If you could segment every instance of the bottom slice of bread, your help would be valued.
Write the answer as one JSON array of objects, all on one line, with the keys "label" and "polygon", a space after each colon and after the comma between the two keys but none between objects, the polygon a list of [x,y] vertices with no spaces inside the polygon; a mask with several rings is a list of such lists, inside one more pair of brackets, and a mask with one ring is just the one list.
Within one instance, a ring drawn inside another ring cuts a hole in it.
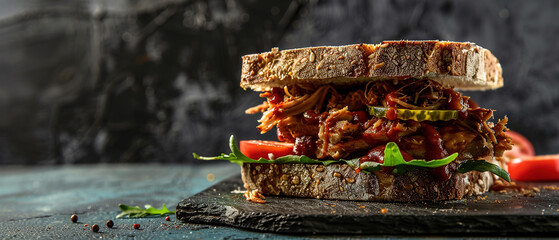
[{"label": "bottom slice of bread", "polygon": [[461,199],[468,196],[487,192],[493,183],[493,175],[488,172],[482,172],[454,173],[447,181],[440,181],[426,170],[416,170],[397,176],[380,171],[369,174],[363,172],[359,173],[346,164],[333,164],[326,166],[314,164],[254,164],[244,163],[242,167],[242,178],[245,188],[249,190],[258,189],[263,195],[281,195],[285,196],[343,200],[376,201],[429,201]]}]

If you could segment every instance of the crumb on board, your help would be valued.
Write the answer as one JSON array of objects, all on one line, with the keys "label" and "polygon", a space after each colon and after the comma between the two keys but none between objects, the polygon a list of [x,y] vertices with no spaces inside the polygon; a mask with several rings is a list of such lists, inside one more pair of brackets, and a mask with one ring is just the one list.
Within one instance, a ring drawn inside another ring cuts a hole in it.
[{"label": "crumb on board", "polygon": [[559,190],[559,186],[551,185],[549,186],[543,186],[543,189],[550,190],[555,190],[555,191]]},{"label": "crumb on board", "polygon": [[262,199],[266,198],[260,193],[258,189],[254,189],[256,190],[249,190],[245,191],[244,195],[247,201],[258,203],[266,203],[266,201]]},{"label": "crumb on board", "polygon": [[536,187],[532,187],[528,186],[520,185],[515,182],[511,182],[509,183],[504,181],[498,180],[496,180],[494,184],[491,188],[490,190],[494,192],[507,193],[518,193],[526,197],[531,197],[535,196],[535,194],[540,192],[540,188]]}]

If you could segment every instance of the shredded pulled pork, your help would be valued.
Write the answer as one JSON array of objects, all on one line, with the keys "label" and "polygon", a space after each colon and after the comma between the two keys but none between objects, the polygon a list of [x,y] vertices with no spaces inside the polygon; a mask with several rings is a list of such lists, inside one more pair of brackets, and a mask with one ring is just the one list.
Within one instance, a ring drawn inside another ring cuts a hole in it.
[{"label": "shredded pulled pork", "polygon": [[334,90],[332,86],[327,85],[319,88],[312,94],[305,94],[301,96],[289,96],[282,102],[278,104],[273,104],[269,101],[255,107],[248,109],[246,112],[250,114],[256,113],[258,111],[263,109],[267,105],[268,110],[264,111],[262,118],[259,120],[260,124],[256,127],[263,133],[264,133],[270,130],[279,122],[281,117],[287,117],[297,115],[317,106],[322,105],[326,95],[330,90]]},{"label": "shredded pulled pork", "polygon": [[245,111],[246,114],[255,114],[259,112],[263,112],[267,109],[269,108],[268,101],[267,103],[266,101],[261,104],[254,107],[250,108],[246,110]]},{"label": "shredded pulled pork", "polygon": [[[480,108],[469,98],[434,81],[426,79],[421,80],[411,79],[409,80],[381,81],[371,82],[364,86],[353,86],[344,88],[327,85],[316,88],[312,86],[290,86],[272,89],[261,94],[267,101],[246,111],[251,114],[264,112],[257,128],[264,133],[277,126],[280,141],[296,143],[305,142],[297,149],[307,152],[314,152],[316,157],[320,159],[354,158],[364,156],[371,148],[395,141],[402,150],[419,159],[425,159],[431,140],[424,133],[425,129],[434,128],[442,143],[442,154],[460,152],[459,159],[481,159],[487,157],[501,157],[504,151],[511,148],[511,140],[505,135],[507,118],[500,120],[495,124],[489,121],[493,115],[492,110]],[[435,110],[458,110],[461,116],[455,120],[434,122],[380,118],[368,114],[367,105],[408,109]],[[315,143],[313,147],[307,146],[310,138]]]}]

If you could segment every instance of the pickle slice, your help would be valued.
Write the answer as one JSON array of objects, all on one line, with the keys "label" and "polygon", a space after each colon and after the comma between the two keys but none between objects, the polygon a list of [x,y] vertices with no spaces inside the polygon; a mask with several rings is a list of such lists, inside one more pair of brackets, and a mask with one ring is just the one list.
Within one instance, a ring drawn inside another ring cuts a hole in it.
[{"label": "pickle slice", "polygon": [[[396,109],[397,118],[403,120],[428,121],[447,121],[451,120],[458,119],[459,115],[457,110],[423,110],[401,109]],[[368,106],[369,114],[379,117],[386,117],[386,113],[388,108],[372,106]]]}]

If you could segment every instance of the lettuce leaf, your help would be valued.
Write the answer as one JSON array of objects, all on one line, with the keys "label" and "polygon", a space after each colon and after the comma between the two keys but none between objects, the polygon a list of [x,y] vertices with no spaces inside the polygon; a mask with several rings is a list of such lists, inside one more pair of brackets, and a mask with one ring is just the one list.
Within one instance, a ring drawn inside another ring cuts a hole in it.
[{"label": "lettuce leaf", "polygon": [[220,156],[210,157],[204,157],[193,153],[194,158],[201,160],[225,160],[242,165],[242,163],[257,163],[280,164],[298,163],[303,164],[321,164],[326,166],[335,163],[344,163],[355,169],[360,168],[366,172],[372,172],[380,170],[383,167],[400,166],[423,167],[433,168],[445,165],[455,160],[458,155],[457,153],[451,155],[446,158],[442,159],[428,161],[415,159],[408,162],[405,161],[396,143],[391,142],[386,145],[385,152],[384,163],[370,162],[364,162],[359,166],[359,158],[347,160],[342,159],[338,160],[319,160],[310,158],[306,156],[289,155],[270,160],[262,158],[256,160],[248,157],[242,153],[236,144],[234,136],[230,137],[229,145],[232,152],[229,154],[221,154]]},{"label": "lettuce leaf", "polygon": [[489,171],[505,180],[505,181],[509,182],[511,181],[510,176],[510,174],[505,170],[494,164],[487,162],[483,160],[467,160],[461,164],[457,171],[461,173],[464,173],[472,171],[478,171],[480,172]]},{"label": "lettuce leaf", "polygon": [[[255,163],[278,164],[292,164],[296,163],[303,164],[321,164],[326,166],[335,163],[344,163],[355,169],[359,168],[366,173],[370,173],[381,170],[384,167],[394,167],[393,174],[402,174],[408,171],[420,168],[434,168],[446,165],[453,161],[459,156],[457,152],[445,158],[427,161],[420,159],[414,159],[410,161],[405,161],[396,143],[390,142],[386,145],[384,159],[384,163],[370,162],[364,162],[359,165],[359,158],[347,160],[342,159],[338,160],[319,160],[310,158],[306,156],[289,155],[270,160],[262,158],[256,160],[248,157],[242,153],[236,144],[233,134],[230,138],[229,146],[232,152],[229,154],[223,154],[213,157],[204,157],[193,153],[194,158],[201,160],[225,160],[242,165],[242,163]],[[511,181],[506,171],[493,164],[483,161],[468,160],[461,165],[458,170],[461,173],[472,171],[490,171],[508,181]]]}]

